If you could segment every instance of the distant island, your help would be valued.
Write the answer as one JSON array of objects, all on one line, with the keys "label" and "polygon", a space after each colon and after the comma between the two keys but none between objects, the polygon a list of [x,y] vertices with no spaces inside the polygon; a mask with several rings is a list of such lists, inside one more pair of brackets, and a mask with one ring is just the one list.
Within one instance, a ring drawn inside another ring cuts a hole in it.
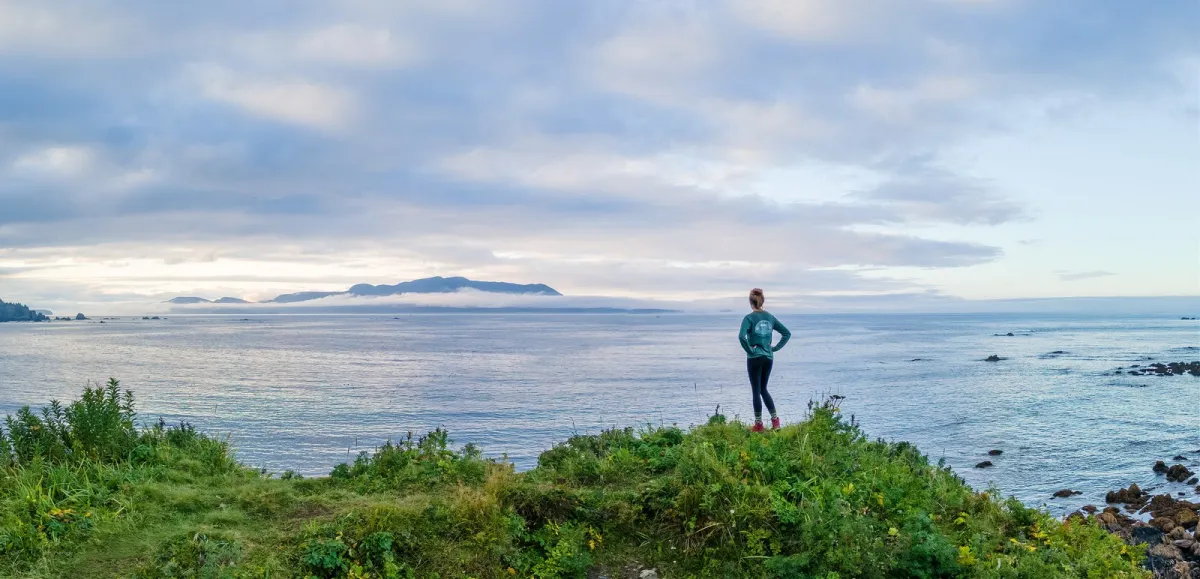
[{"label": "distant island", "polygon": [[30,321],[34,322],[49,321],[48,317],[40,312],[31,309],[23,304],[17,303],[7,303],[0,299],[0,322],[19,321]]},{"label": "distant island", "polygon": [[167,303],[182,305],[207,303],[228,304],[246,304],[253,303],[240,298],[228,297],[224,297],[214,300],[198,297],[184,296],[182,297],[177,297],[167,301]]},{"label": "distant island", "polygon": [[[260,303],[288,304],[316,300],[328,297],[343,295],[359,297],[375,297],[414,294],[451,293],[464,289],[469,289],[491,293],[525,295],[562,296],[560,292],[545,284],[518,284],[506,282],[477,281],[462,277],[452,277],[446,278],[438,276],[389,285],[356,284],[345,291],[338,292],[310,291],[284,294]],[[225,304],[245,304],[253,303],[240,298],[226,297],[214,300],[198,297],[185,296],[173,298],[166,303],[185,305],[210,303]]]}]

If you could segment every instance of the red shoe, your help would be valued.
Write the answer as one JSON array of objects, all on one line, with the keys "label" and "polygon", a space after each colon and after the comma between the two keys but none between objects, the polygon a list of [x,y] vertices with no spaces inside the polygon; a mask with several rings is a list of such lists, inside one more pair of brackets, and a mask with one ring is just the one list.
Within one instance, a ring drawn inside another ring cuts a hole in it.
[{"label": "red shoe", "polygon": [[771,422],[771,426],[772,430],[777,430],[781,428],[781,423],[779,417],[772,417]]},{"label": "red shoe", "polygon": [[752,432],[762,432],[764,431],[764,427],[762,422],[757,420],[751,429]]}]

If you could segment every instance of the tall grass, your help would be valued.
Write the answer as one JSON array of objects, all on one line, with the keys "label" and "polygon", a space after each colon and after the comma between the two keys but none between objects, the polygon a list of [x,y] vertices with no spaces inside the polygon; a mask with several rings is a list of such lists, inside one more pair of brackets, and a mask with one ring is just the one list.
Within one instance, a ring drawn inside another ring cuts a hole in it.
[{"label": "tall grass", "polygon": [[1140,556],[1088,521],[1059,522],[1041,511],[968,487],[948,469],[930,462],[912,445],[871,440],[841,417],[835,401],[812,407],[808,420],[773,433],[755,434],[719,415],[689,432],[675,427],[612,430],[572,438],[543,453],[535,470],[517,474],[508,463],[487,460],[472,445],[455,451],[445,430],[404,438],[335,468],[329,477],[306,479],[287,473],[279,478],[236,465],[227,446],[186,425],[137,427],[132,396],[113,381],[64,407],[54,403],[37,414],[22,409],[0,432],[0,577],[478,577],[578,578],[640,567],[656,567],[664,577],[894,578],[981,577],[992,578],[1145,577]]},{"label": "tall grass", "polygon": [[188,424],[169,427],[162,422],[143,429],[136,428],[133,393],[121,391],[115,379],[105,385],[85,388],[79,399],[64,407],[55,401],[36,414],[27,407],[6,418],[0,432],[0,567],[20,568],[23,563],[38,562],[57,549],[88,538],[97,525],[119,518],[130,509],[135,498],[128,491],[140,484],[168,479],[180,472],[228,473],[238,468],[225,443],[203,436]]}]

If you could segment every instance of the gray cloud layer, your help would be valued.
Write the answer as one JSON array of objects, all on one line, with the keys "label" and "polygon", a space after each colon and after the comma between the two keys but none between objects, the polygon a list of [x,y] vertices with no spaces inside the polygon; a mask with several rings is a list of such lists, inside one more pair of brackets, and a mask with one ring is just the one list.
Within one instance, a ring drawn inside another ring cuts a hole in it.
[{"label": "gray cloud layer", "polygon": [[[907,230],[938,225],[996,225],[1023,218],[1027,210],[988,183],[955,173],[940,163],[938,151],[967,135],[1004,130],[1012,103],[1050,104],[1080,94],[1119,99],[1174,87],[1169,64],[1188,53],[1190,2],[1167,0],[1153,10],[1118,2],[758,0],[570,3],[553,0],[402,2],[376,0],[178,3],[7,0],[0,6],[0,248],[29,267],[65,256],[96,260],[148,257],[169,265],[229,259],[334,263],[374,253],[440,269],[478,272],[593,291],[731,291],[753,282],[811,291],[904,289],[905,281],[859,277],[854,268],[967,266],[998,259],[1001,249],[968,241],[934,240]],[[875,186],[822,193],[820,200],[790,201],[752,195],[755,178],[770,168],[812,162],[854,167],[878,177]],[[28,273],[8,266],[0,277]]]}]

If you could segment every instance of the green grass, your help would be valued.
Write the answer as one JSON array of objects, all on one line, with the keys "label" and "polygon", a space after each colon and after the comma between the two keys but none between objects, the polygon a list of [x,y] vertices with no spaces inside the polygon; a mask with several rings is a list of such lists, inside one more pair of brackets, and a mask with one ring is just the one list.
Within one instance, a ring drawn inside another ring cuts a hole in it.
[{"label": "green grass", "polygon": [[885,578],[889,577],[1086,578],[1149,577],[1140,567],[1142,556],[1088,521],[1060,522],[1041,511],[968,487],[948,469],[933,465],[911,445],[868,440],[858,428],[843,420],[833,402],[814,407],[805,422],[760,435],[718,416],[690,431],[671,428],[622,429],[572,438],[541,455],[537,469],[516,474],[509,464],[484,459],[472,445],[455,452],[444,430],[404,439],[335,469],[329,477],[270,476],[235,463],[225,442],[204,435],[186,425],[136,428],[133,398],[112,382],[65,407],[53,404],[41,413],[21,411],[0,430],[0,577],[187,577],[568,578],[635,565],[657,568],[663,577]]}]

